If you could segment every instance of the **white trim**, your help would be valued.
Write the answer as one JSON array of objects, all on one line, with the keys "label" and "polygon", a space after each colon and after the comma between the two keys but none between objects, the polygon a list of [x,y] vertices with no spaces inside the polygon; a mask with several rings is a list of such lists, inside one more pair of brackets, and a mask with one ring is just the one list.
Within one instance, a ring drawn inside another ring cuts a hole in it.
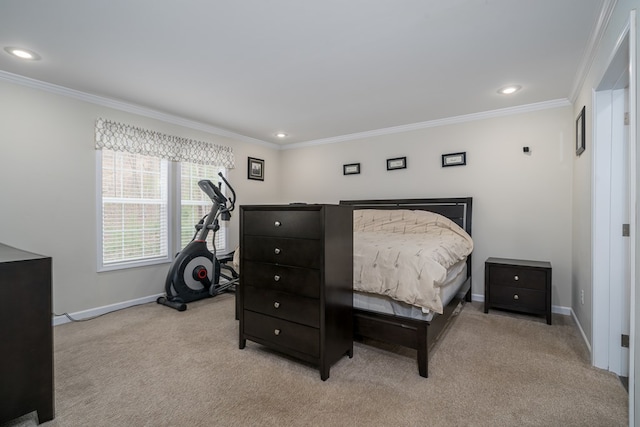
[{"label": "white trim", "polygon": [[569,316],[571,315],[572,309],[571,307],[560,306],[552,305],[552,313],[564,315]]},{"label": "white trim", "polygon": [[592,349],[591,351],[591,346],[587,337],[575,313],[572,308],[569,308],[570,312],[570,314],[579,330],[586,345],[588,349],[588,351],[591,355]]},{"label": "white trim", "polygon": [[353,140],[411,131],[434,127],[450,125],[505,116],[561,107],[572,106],[568,99],[558,99],[519,106],[463,115],[440,119],[398,126],[326,138],[290,144],[283,146],[279,149],[284,150],[343,142]]},{"label": "white trim", "polygon": [[484,302],[484,295],[482,294],[472,294],[472,301],[477,302]]},{"label": "white trim", "polygon": [[133,104],[87,93],[26,77],[0,70],[0,79],[9,82],[65,96],[98,105],[174,124],[185,127],[235,139],[252,144],[260,145],[277,150],[283,150],[342,142],[364,138],[448,125],[518,114],[547,109],[563,107],[573,105],[568,99],[560,99],[464,115],[374,130],[284,145],[276,144],[232,132],[213,126]]},{"label": "white trim", "polygon": [[154,119],[188,128],[235,139],[253,144],[262,145],[274,149],[278,149],[279,145],[275,144],[239,134],[220,128],[166,113],[134,104],[87,93],[57,85],[18,75],[0,70],[0,80],[6,81],[72,98],[86,102]]},{"label": "white trim", "polygon": [[600,12],[600,14],[593,30],[579,66],[570,94],[569,99],[573,105],[576,101],[581,89],[592,66],[597,52],[597,48],[600,43],[615,8],[617,0],[605,0]]},{"label": "white trim", "polygon": [[96,249],[96,270],[98,273],[167,263],[173,261],[172,249],[174,242],[174,237],[171,230],[173,213],[172,210],[173,196],[171,187],[176,185],[173,181],[175,178],[173,162],[165,159],[158,159],[162,162],[166,162],[167,175],[166,179],[167,197],[167,217],[166,221],[167,241],[167,252],[165,256],[162,256],[121,261],[108,264],[104,264],[103,243],[103,217],[102,176],[103,172],[102,167],[102,154],[103,150],[96,150],[96,240],[97,244]]},{"label": "white trim", "polygon": [[629,20],[629,98],[629,156],[631,160],[629,174],[629,189],[630,223],[632,240],[630,246],[630,321],[629,370],[629,425],[635,425],[636,413],[635,363],[636,351],[636,302],[637,270],[638,266],[637,261],[638,227],[638,206],[637,181],[638,177],[637,164],[637,125],[637,116],[638,112],[637,101],[637,93],[638,89],[637,80],[637,10],[631,9]]},{"label": "white trim", "polygon": [[[571,315],[573,311],[571,307],[552,305],[552,310],[551,308],[552,313],[564,315],[568,315],[567,316]],[[484,302],[485,299],[483,294],[472,294],[472,301],[477,302]]]},{"label": "white trim", "polygon": [[[156,301],[158,297],[165,295],[163,294],[157,294],[109,305],[68,314],[73,318],[79,320],[86,319],[127,308]],[[53,327],[72,322],[64,315],[60,315],[58,316],[53,316],[52,321]]]}]

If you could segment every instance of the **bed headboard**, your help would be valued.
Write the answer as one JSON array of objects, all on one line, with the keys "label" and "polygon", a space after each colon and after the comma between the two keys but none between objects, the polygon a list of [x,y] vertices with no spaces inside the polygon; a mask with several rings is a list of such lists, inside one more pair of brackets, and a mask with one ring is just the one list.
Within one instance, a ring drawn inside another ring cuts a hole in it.
[{"label": "bed headboard", "polygon": [[472,202],[472,197],[463,197],[461,198],[440,198],[418,199],[400,199],[378,200],[352,200],[340,201],[340,204],[353,206],[356,209],[397,209],[424,210],[437,213],[450,219],[460,226],[471,236]]}]

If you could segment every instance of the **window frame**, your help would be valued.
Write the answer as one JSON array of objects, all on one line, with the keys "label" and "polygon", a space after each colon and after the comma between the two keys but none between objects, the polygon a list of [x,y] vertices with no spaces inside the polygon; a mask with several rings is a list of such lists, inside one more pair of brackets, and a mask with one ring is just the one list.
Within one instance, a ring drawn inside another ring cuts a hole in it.
[{"label": "window frame", "polygon": [[[167,256],[104,264],[103,241],[103,202],[102,187],[103,175],[102,150],[96,150],[96,224],[97,272],[106,272],[168,263],[172,262],[178,252],[183,249],[181,242],[181,209],[182,205],[181,190],[181,168],[182,162],[167,161],[167,225]],[[217,255],[230,253],[228,226],[225,221],[220,221],[220,227],[225,228],[224,243],[224,250],[217,249]],[[223,170],[225,178],[229,169],[222,166],[214,166]]]},{"label": "window frame", "polygon": [[96,210],[97,250],[97,271],[100,272],[110,271],[168,263],[173,259],[171,249],[173,246],[173,236],[171,224],[173,223],[172,216],[173,194],[171,186],[174,174],[172,168],[171,162],[167,161],[167,217],[166,221],[167,235],[167,255],[165,256],[134,260],[116,262],[107,264],[104,263],[103,242],[103,196],[102,191],[103,173],[102,150],[96,150]]}]

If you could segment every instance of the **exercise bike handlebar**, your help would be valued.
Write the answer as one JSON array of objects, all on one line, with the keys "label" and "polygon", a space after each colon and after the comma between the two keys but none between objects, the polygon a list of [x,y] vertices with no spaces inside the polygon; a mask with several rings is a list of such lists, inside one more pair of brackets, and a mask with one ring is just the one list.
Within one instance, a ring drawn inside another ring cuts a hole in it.
[{"label": "exercise bike handlebar", "polygon": [[222,193],[217,186],[213,184],[209,179],[199,180],[198,185],[201,189],[204,192],[214,201],[223,206],[226,203],[227,199]]},{"label": "exercise bike handlebar", "polygon": [[[235,204],[236,194],[233,188],[225,178],[221,172],[217,173],[227,186],[232,193],[232,197],[228,199],[222,193],[219,188],[208,179],[199,180],[198,185],[202,191],[206,193],[213,201],[218,203],[225,211],[229,212],[234,210]],[[231,204],[230,208],[226,208],[226,203],[228,200]]]},{"label": "exercise bike handlebar", "polygon": [[232,198],[229,198],[231,205],[228,210],[228,212],[230,212],[234,210],[235,206],[236,194],[233,188],[230,184],[225,178],[221,172],[217,173],[227,186],[231,192],[232,194]]}]

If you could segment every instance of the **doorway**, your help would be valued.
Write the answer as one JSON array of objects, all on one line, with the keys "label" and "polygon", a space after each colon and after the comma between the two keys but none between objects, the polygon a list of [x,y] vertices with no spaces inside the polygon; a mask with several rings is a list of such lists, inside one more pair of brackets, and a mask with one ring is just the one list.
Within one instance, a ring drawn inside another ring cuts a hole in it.
[{"label": "doorway", "polygon": [[592,224],[593,228],[592,255],[592,362],[594,366],[612,371],[622,377],[629,377],[630,421],[634,419],[635,382],[634,378],[635,290],[633,285],[636,280],[636,141],[636,70],[635,13],[632,12],[628,25],[619,39],[608,67],[593,94],[593,139]]}]

